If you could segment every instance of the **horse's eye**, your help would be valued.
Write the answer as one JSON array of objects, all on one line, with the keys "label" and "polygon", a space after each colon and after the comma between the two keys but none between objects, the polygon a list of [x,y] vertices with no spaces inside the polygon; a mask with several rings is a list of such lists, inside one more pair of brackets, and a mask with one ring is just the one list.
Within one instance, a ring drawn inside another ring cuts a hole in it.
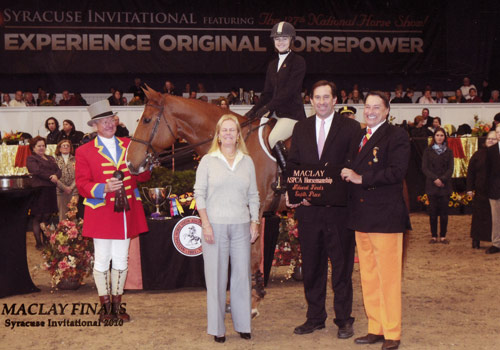
[{"label": "horse's eye", "polygon": [[150,123],[151,121],[151,119],[149,119],[143,118],[143,123],[146,124]]}]

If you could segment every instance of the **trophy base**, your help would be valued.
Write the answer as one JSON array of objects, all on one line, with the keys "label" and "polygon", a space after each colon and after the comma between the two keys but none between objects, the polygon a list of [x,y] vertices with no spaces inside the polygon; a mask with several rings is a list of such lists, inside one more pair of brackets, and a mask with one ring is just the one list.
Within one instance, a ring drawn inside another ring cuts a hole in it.
[{"label": "trophy base", "polygon": [[160,214],[162,213],[156,212],[154,213],[152,213],[150,217],[151,220],[164,220],[171,219],[171,217],[167,217]]}]

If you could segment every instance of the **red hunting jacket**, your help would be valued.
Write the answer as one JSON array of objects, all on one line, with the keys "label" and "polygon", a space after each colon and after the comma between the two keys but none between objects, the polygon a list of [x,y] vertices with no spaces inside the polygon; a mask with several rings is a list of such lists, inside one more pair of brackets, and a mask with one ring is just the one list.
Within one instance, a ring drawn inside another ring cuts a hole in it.
[{"label": "red hunting jacket", "polygon": [[[127,138],[115,138],[118,161],[117,165],[104,145],[97,136],[93,141],[79,147],[76,152],[75,179],[79,194],[85,197],[84,204],[86,205],[84,217],[83,236],[104,239],[121,239],[132,238],[148,230],[141,199],[136,183],[146,181],[151,177],[151,172],[145,172],[136,176],[130,174],[125,161],[127,148],[130,142]],[[123,182],[130,207],[130,211],[125,211],[126,221],[123,212],[114,212],[115,193],[104,193],[106,181],[117,170],[121,170],[125,176]],[[125,233],[125,220],[127,227],[127,232]]]}]

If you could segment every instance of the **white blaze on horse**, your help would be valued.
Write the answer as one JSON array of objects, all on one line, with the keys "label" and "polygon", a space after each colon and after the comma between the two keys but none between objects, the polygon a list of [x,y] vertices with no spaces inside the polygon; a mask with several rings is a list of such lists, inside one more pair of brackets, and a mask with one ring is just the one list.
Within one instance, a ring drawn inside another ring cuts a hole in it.
[{"label": "white blaze on horse", "polygon": [[[216,125],[221,116],[229,113],[237,116],[242,128],[243,137],[255,165],[257,181],[261,204],[260,217],[264,211],[275,211],[279,207],[283,208],[283,201],[276,197],[270,186],[276,178],[277,168],[276,162],[269,157],[269,151],[262,148],[258,135],[259,121],[257,120],[251,123],[244,123],[247,119],[235,113],[212,104],[192,99],[187,99],[157,92],[148,87],[144,90],[148,100],[129,147],[127,157],[127,165],[132,174],[136,174],[148,169],[162,151],[172,146],[178,138],[185,139],[196,153],[201,156],[206,154],[214,135]],[[263,296],[263,281],[261,271],[261,239],[259,238],[252,246],[252,252],[251,267],[255,286],[255,279],[259,279],[258,288],[254,288],[253,294],[252,307],[256,308],[258,302]],[[267,129],[263,134],[269,134],[269,126],[262,126]]]}]

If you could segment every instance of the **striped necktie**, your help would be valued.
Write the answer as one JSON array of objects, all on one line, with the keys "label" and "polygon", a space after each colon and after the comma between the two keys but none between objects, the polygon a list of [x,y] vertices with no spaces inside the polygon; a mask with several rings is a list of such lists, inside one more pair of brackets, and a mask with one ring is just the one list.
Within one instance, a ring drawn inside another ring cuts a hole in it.
[{"label": "striped necktie", "polygon": [[371,129],[367,127],[367,130],[365,135],[362,141],[362,144],[359,149],[360,151],[363,148],[368,141],[372,134],[372,130]]}]

